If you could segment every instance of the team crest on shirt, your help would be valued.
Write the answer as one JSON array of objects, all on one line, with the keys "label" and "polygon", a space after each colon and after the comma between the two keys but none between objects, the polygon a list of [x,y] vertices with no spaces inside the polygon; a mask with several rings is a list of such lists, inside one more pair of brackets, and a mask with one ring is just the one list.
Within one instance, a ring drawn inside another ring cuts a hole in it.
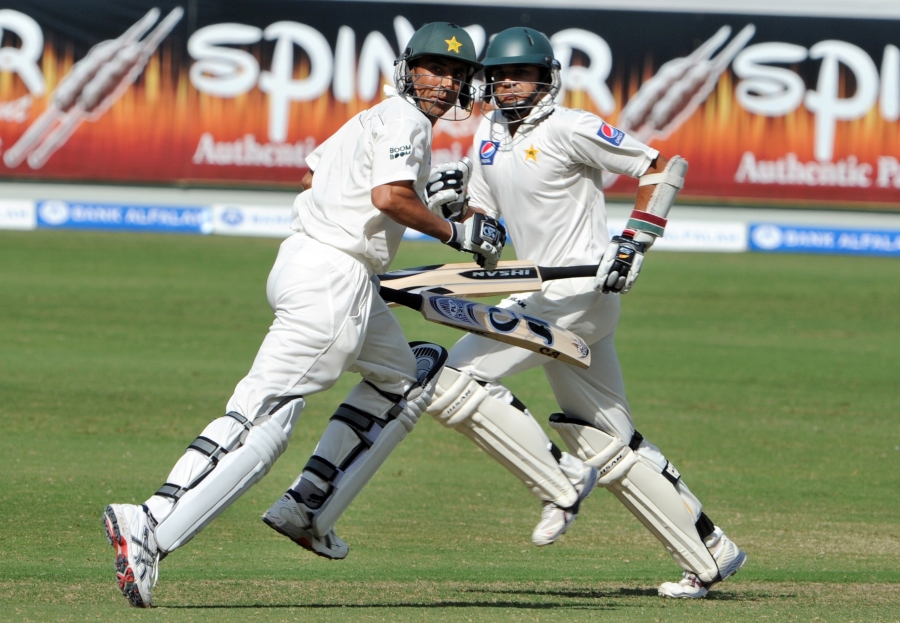
[{"label": "team crest on shirt", "polygon": [[480,149],[480,160],[482,165],[492,165],[499,146],[499,142],[487,141],[482,141]]},{"label": "team crest on shirt", "polygon": [[599,137],[613,145],[618,146],[622,143],[626,135],[623,131],[616,128],[604,122],[603,121],[597,134]]}]

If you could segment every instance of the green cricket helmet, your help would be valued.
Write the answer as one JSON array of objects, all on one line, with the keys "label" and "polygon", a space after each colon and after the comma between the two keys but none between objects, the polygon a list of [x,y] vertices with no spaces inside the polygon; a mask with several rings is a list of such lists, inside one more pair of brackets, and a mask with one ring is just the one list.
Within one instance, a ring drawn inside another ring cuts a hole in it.
[{"label": "green cricket helmet", "polygon": [[453,59],[464,63],[467,67],[465,82],[459,83],[457,91],[457,103],[454,108],[458,108],[468,113],[463,117],[457,116],[456,120],[467,118],[471,112],[474,101],[474,90],[471,85],[475,74],[482,69],[482,64],[477,61],[477,51],[469,34],[461,27],[455,24],[444,22],[435,22],[424,25],[415,32],[400,57],[395,61],[394,82],[398,92],[412,101],[427,115],[431,116],[430,111],[436,101],[418,96],[415,89],[415,80],[410,71],[422,57],[437,57]]},{"label": "green cricket helmet", "polygon": [[[483,99],[495,108],[500,109],[508,121],[520,121],[530,114],[534,108],[549,108],[560,89],[560,63],[555,59],[551,42],[543,33],[527,27],[514,27],[503,31],[494,36],[488,47],[483,62],[485,77],[485,84],[483,88]],[[502,105],[494,100],[493,86],[496,82],[492,71],[497,67],[509,65],[532,65],[542,68],[541,79],[535,84],[535,89],[520,103]]]}]

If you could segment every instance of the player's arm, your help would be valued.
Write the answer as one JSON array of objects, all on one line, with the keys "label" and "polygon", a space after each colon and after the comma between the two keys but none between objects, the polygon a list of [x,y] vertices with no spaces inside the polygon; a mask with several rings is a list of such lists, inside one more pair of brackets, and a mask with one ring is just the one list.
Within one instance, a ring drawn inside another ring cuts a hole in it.
[{"label": "player's arm", "polygon": [[670,159],[594,115],[584,112],[572,125],[569,137],[573,161],[639,179],[639,186],[634,209],[622,235],[614,237],[605,252],[596,275],[594,288],[604,292],[623,293],[629,291],[638,276],[645,251],[664,233],[668,213],[678,192],[683,185],[688,163],[678,155]]},{"label": "player's arm", "polygon": [[683,186],[688,163],[678,155],[669,159],[657,154],[646,171],[639,178],[639,186],[634,209],[621,236],[617,236],[612,239],[600,263],[595,279],[594,288],[604,292],[628,292],[639,275],[644,255],[658,237],[662,237],[667,221],[666,217],[679,191]]},{"label": "player's arm", "polygon": [[393,220],[400,224],[433,237],[455,249],[474,253],[479,264],[491,269],[495,268],[500,257],[505,241],[505,230],[497,221],[482,214],[478,214],[462,223],[449,221],[430,211],[417,195],[412,182],[403,180],[375,186],[371,192],[371,199],[374,206]]},{"label": "player's arm", "polygon": [[376,186],[371,193],[371,198],[374,206],[393,220],[400,224],[435,238],[446,243],[452,237],[453,227],[449,221],[428,210],[419,197],[415,190],[411,181],[398,181]]}]

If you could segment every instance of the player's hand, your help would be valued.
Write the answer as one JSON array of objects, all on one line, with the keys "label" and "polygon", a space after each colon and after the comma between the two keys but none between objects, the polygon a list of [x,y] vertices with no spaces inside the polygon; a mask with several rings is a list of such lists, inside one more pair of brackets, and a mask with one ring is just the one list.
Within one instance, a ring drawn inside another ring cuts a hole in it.
[{"label": "player's hand", "polygon": [[506,231],[502,224],[495,219],[481,213],[476,213],[463,223],[450,222],[453,232],[450,239],[444,244],[461,251],[468,251],[474,253],[476,262],[481,266],[489,270],[494,270],[497,266],[506,238]]},{"label": "player's hand", "polygon": [[647,246],[628,237],[616,236],[611,241],[599,265],[594,282],[594,289],[606,293],[625,293],[629,291],[638,277],[643,260],[643,255]]},{"label": "player's hand", "polygon": [[426,204],[430,211],[444,218],[454,221],[459,221],[465,216],[466,212],[467,195],[466,190],[472,171],[472,164],[470,160],[464,157],[460,161],[441,164],[433,169],[426,185]]}]

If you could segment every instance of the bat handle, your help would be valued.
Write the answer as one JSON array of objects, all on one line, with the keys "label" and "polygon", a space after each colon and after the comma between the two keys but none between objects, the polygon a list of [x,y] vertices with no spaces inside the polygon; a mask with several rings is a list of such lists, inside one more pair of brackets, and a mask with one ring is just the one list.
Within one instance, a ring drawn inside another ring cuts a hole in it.
[{"label": "bat handle", "polygon": [[580,265],[576,266],[556,267],[540,267],[540,273],[542,281],[550,280],[589,277],[594,277],[598,269],[598,265]]},{"label": "bat handle", "polygon": [[405,306],[415,310],[421,310],[423,303],[423,297],[420,295],[381,286],[379,292],[383,300]]}]

